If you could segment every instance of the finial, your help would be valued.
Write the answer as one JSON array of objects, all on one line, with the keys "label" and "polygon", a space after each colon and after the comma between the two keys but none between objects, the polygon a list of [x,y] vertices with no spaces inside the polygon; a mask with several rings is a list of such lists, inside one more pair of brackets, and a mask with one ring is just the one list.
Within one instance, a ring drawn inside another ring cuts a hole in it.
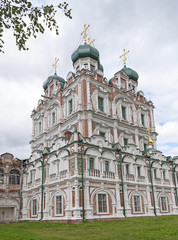
[{"label": "finial", "polygon": [[127,53],[125,49],[123,49],[123,54],[119,57],[122,58],[123,56],[123,62],[125,67],[126,65],[126,58],[127,60],[126,55],[127,54],[131,51],[129,50],[128,49]]},{"label": "finial", "polygon": [[148,139],[147,144],[149,145],[153,145],[153,141],[150,136],[150,129],[147,129],[148,135]]},{"label": "finial", "polygon": [[88,38],[88,44],[91,45],[95,40],[96,39],[90,40],[92,39]]},{"label": "finial", "polygon": [[86,43],[87,33],[86,32],[89,27],[90,27],[90,23],[87,27],[86,24],[84,24],[84,29],[82,33],[81,32],[81,37],[83,35],[84,42]]},{"label": "finial", "polygon": [[54,67],[55,72],[56,74],[57,64],[57,63],[59,60],[60,59],[55,57],[55,63],[51,66]]}]

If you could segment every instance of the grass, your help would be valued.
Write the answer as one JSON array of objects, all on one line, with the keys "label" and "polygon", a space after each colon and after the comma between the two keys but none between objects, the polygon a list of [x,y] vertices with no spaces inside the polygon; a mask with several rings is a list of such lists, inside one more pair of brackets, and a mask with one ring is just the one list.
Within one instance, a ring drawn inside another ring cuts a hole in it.
[{"label": "grass", "polygon": [[153,217],[133,218],[111,221],[87,222],[79,224],[67,224],[52,222],[22,222],[0,225],[0,240],[84,240],[97,240],[95,239],[104,240],[143,240],[174,240],[178,239],[178,216],[164,216],[162,217]]}]

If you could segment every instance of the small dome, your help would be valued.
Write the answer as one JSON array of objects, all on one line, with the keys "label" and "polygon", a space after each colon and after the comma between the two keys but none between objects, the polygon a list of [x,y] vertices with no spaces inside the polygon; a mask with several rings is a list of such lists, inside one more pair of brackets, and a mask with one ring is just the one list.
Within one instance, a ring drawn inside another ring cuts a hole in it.
[{"label": "small dome", "polygon": [[71,58],[74,64],[79,58],[81,58],[90,57],[98,61],[99,61],[99,54],[98,50],[90,45],[89,45],[85,43],[84,45],[80,45],[77,49],[72,55]]},{"label": "small dome", "polygon": [[125,67],[120,70],[123,71],[124,71],[129,78],[135,81],[137,81],[139,77],[138,73],[132,69],[125,66],[123,66]]},{"label": "small dome", "polygon": [[103,66],[100,64],[99,63],[98,69],[102,71],[103,73],[104,69]]},{"label": "small dome", "polygon": [[63,87],[65,83],[65,80],[57,75],[55,72],[54,75],[48,77],[46,81],[43,83],[43,87],[45,91],[47,88],[47,86],[51,79],[55,79],[60,83],[61,87]]}]

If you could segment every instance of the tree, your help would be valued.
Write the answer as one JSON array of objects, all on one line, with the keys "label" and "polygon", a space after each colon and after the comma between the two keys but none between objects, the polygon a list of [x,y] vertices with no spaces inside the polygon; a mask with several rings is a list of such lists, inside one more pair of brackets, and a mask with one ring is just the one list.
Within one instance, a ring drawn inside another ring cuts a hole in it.
[{"label": "tree", "polygon": [[68,5],[66,2],[60,3],[56,6],[51,5],[47,5],[38,7],[33,5],[31,1],[25,0],[0,0],[0,53],[4,52],[3,49],[4,42],[3,38],[3,34],[5,29],[13,29],[13,34],[16,40],[16,44],[20,50],[28,50],[28,47],[26,45],[27,40],[32,36],[36,38],[38,33],[45,33],[45,26],[52,31],[53,29],[58,36],[59,32],[59,27],[56,22],[55,17],[57,9],[61,9],[67,17],[71,18],[71,9],[68,9]]}]

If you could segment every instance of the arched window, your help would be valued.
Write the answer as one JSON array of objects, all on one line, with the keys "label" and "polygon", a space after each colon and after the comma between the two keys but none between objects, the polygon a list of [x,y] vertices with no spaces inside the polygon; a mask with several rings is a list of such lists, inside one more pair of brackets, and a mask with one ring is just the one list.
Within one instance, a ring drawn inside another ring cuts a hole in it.
[{"label": "arched window", "polygon": [[0,184],[3,184],[4,182],[4,172],[1,168],[0,170]]},{"label": "arched window", "polygon": [[20,174],[18,170],[11,170],[10,173],[9,180],[9,184],[18,185],[20,184]]}]

